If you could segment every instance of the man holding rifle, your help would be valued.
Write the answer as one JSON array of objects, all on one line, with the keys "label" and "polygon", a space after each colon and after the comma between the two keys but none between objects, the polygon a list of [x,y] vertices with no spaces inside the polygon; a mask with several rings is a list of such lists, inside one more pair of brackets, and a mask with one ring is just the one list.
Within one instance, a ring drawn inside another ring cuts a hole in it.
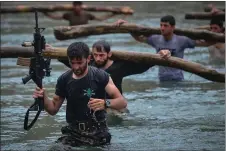
[{"label": "man holding rifle", "polygon": [[[53,99],[49,99],[46,91],[43,87],[41,90],[38,86],[36,89],[33,96],[35,98],[44,98],[44,106],[46,111],[51,115],[55,115],[59,110],[65,99],[67,99],[66,118],[68,125],[62,128],[61,130],[64,135],[63,137],[59,138],[57,142],[59,142],[73,146],[87,145],[96,146],[108,144],[110,143],[111,137],[106,122],[106,113],[105,109],[110,108],[118,110],[125,108],[127,106],[127,102],[116,87],[108,73],[103,70],[93,67],[87,65],[90,61],[89,47],[85,43],[81,42],[74,42],[68,47],[67,52],[68,59],[71,65],[71,69],[67,71],[58,78],[56,86],[55,94]],[[107,99],[105,95],[109,95],[111,99]]]}]

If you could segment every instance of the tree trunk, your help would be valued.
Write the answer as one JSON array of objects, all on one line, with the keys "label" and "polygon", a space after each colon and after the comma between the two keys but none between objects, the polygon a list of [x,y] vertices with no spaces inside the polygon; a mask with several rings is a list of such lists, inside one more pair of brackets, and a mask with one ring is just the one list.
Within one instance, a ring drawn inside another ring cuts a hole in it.
[{"label": "tree trunk", "polygon": [[[108,24],[88,25],[68,26],[59,26],[54,28],[54,34],[56,38],[56,39],[60,40],[73,39],[80,37],[82,37],[92,35],[108,34],[117,33],[132,33],[141,34],[147,36],[151,35],[152,34],[161,34],[160,28],[158,28],[144,27],[139,25],[126,23],[122,25],[118,26],[117,28],[115,24]],[[183,35],[188,37],[192,39],[203,39],[209,41],[225,42],[225,35],[204,30],[184,29],[175,29],[174,33],[178,35]]]},{"label": "tree trunk", "polygon": [[[204,7],[204,11],[207,12],[211,12],[212,10],[212,8],[207,6],[208,7]],[[223,11],[225,11],[225,8],[216,8]]]},{"label": "tree trunk", "polygon": [[[217,82],[225,82],[225,75],[216,71],[212,69],[209,69],[200,64],[192,62],[186,61],[182,59],[175,57],[171,57],[167,60],[162,58],[157,54],[147,53],[136,52],[124,51],[112,51],[112,55],[111,59],[115,60],[119,60],[132,61],[132,62],[150,64],[150,66],[157,65],[165,66],[170,67],[181,69],[188,72],[193,73],[206,79]],[[29,57],[33,56],[33,48],[13,47],[1,47],[1,58],[8,58],[25,57]],[[51,50],[45,50],[43,54],[43,56],[53,58],[66,58],[66,48],[54,48]]]},{"label": "tree trunk", "polygon": [[202,26],[196,27],[193,29],[200,30],[206,30],[210,31],[210,25],[204,25]]},{"label": "tree trunk", "polygon": [[134,10],[131,8],[127,6],[119,7],[103,6],[99,7],[101,6],[96,7],[98,6],[93,6],[83,5],[83,9],[87,11],[102,12],[110,12],[120,14],[125,14],[130,15],[134,13]]},{"label": "tree trunk", "polygon": [[208,13],[198,12],[196,13],[191,13],[185,14],[185,19],[193,19],[206,20],[210,20],[214,18],[216,18],[220,20],[225,20],[225,13],[220,13],[216,14]]},{"label": "tree trunk", "polygon": [[[46,12],[63,11],[71,11],[73,8],[74,7],[70,4],[66,4],[64,5],[40,6],[34,7],[22,5],[13,8],[11,7],[1,8],[1,14],[10,13],[20,13],[31,12],[35,12],[35,10],[38,10],[40,12]],[[94,6],[82,5],[82,8],[87,11],[104,12],[109,12],[121,14],[133,14],[134,11],[129,7],[127,6],[123,7],[119,7],[101,6]]]}]

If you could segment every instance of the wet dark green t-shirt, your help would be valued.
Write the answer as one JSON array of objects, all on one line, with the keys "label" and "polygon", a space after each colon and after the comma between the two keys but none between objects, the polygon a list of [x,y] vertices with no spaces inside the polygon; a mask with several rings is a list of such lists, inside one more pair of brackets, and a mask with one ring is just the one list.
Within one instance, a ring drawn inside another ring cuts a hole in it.
[{"label": "wet dark green t-shirt", "polygon": [[[80,79],[74,79],[72,76],[72,70],[69,70],[60,76],[57,81],[55,94],[63,98],[66,98],[67,102],[66,113],[66,121],[69,123],[73,123],[77,121],[86,121],[90,119],[91,117],[90,110],[87,105],[91,97],[94,98],[105,99],[106,95],[105,90],[105,88],[109,81],[109,75],[104,70],[98,69],[99,68],[89,66],[88,73],[86,76]],[[106,111],[102,110],[103,111],[97,111],[99,112],[95,114],[99,121],[105,118]]]}]

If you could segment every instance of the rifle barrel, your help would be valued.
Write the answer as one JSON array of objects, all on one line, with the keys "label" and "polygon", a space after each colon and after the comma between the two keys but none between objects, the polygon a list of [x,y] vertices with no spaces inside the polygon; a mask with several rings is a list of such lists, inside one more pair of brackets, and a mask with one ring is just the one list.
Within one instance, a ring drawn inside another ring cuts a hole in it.
[{"label": "rifle barrel", "polygon": [[36,9],[35,11],[35,15],[36,27],[36,32],[40,31],[38,29],[38,13]]}]

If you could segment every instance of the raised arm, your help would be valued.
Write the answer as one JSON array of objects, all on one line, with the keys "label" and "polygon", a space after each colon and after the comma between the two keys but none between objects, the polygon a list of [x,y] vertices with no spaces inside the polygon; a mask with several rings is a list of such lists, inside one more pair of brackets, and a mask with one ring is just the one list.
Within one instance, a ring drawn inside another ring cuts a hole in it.
[{"label": "raised arm", "polygon": [[197,40],[195,40],[195,45],[198,46],[207,47],[215,44],[218,42],[211,41]]},{"label": "raised arm", "polygon": [[[143,35],[139,35],[135,33],[130,33],[133,38],[137,41],[144,43],[148,43],[148,37],[147,37]],[[118,20],[114,23],[116,26],[119,26],[125,23],[129,23],[127,21],[120,19]]]},{"label": "raised arm", "polygon": [[193,48],[197,46],[205,47],[209,47],[208,46],[218,43],[216,41],[212,41],[198,40],[194,40],[188,37],[184,36],[182,36],[182,42],[180,43],[183,43],[183,48]]},{"label": "raised arm", "polygon": [[116,15],[115,13],[110,13],[112,14],[107,14],[103,16],[96,16],[95,15],[94,20],[102,21],[110,18]]},{"label": "raised arm", "polygon": [[53,14],[51,14],[47,12],[43,12],[44,15],[52,19],[59,20],[65,19],[63,17],[63,13],[62,15],[58,14],[57,15],[52,13]]}]

